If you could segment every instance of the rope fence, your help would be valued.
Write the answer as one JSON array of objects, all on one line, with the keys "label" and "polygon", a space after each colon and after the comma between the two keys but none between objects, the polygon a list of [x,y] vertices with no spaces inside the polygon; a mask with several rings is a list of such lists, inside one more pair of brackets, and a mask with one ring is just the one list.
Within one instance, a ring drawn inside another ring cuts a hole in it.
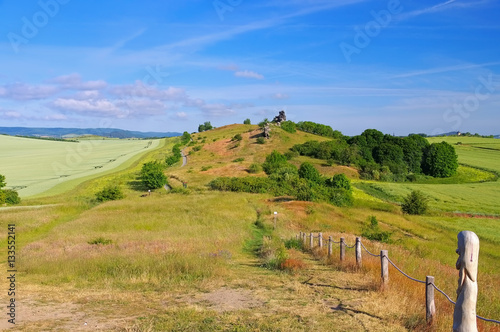
[{"label": "rope fence", "polygon": [[[430,276],[427,276],[425,281],[414,278],[403,271],[389,258],[387,250],[382,250],[379,255],[374,254],[367,249],[359,237],[356,238],[356,243],[352,246],[347,245],[344,238],[340,238],[340,241],[334,241],[331,236],[326,241],[328,244],[328,256],[330,257],[333,253],[332,244],[340,244],[340,260],[345,261],[345,248],[352,249],[354,248],[356,252],[356,260],[358,268],[362,266],[361,253],[361,248],[363,248],[366,253],[373,257],[380,258],[381,262],[381,276],[383,285],[387,285],[389,278],[389,273],[388,264],[392,265],[397,271],[407,278],[415,282],[426,285],[426,315],[427,321],[431,321],[435,317],[434,290],[442,294],[451,304],[456,305],[456,302],[451,299],[448,295],[434,284],[434,277]],[[314,243],[313,239],[318,239],[318,247],[322,249],[323,239],[322,232],[315,236],[311,232],[308,236],[306,233],[300,232],[298,238],[303,240],[304,248],[307,242],[307,238],[309,238],[309,249],[314,249]],[[489,319],[476,315],[477,318],[484,321],[500,324],[500,320]]]}]

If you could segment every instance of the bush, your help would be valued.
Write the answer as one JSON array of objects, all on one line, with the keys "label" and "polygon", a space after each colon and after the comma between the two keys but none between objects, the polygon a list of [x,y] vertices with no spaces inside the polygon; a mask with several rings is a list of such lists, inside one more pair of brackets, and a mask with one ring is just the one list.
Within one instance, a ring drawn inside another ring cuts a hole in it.
[{"label": "bush", "polygon": [[349,191],[352,190],[350,180],[343,174],[337,174],[332,177],[332,178],[327,180],[326,183],[329,186],[333,188],[340,189],[344,189]]},{"label": "bush", "polygon": [[6,185],[5,176],[4,176],[0,174],[0,204],[4,204],[13,205],[18,204],[22,201],[21,200],[18,195],[18,194],[15,190],[7,189],[2,190],[1,188],[5,187]]},{"label": "bush", "polygon": [[258,173],[262,171],[262,169],[261,165],[257,163],[254,163],[249,166],[248,172],[253,174]]},{"label": "bush", "polygon": [[99,202],[103,202],[122,199],[125,197],[120,187],[116,185],[110,185],[105,188],[97,193],[96,194],[96,200]]},{"label": "bush", "polygon": [[236,163],[237,162],[241,162],[245,160],[243,157],[239,157],[241,158],[237,158],[232,161]]},{"label": "bush", "polygon": [[378,222],[375,216],[370,216],[368,219],[368,225],[363,227],[362,236],[370,240],[387,243],[391,242],[390,237],[391,239],[392,234],[391,232],[383,231],[380,230]]},{"label": "bush", "polygon": [[149,189],[157,189],[163,187],[167,182],[167,178],[163,172],[163,168],[161,164],[157,162],[148,162],[142,166],[141,173],[140,172],[141,179],[145,187]]},{"label": "bush", "polygon": [[305,163],[302,163],[298,171],[299,178],[303,178],[309,181],[315,182],[317,183],[321,182],[321,176],[319,172],[312,164],[308,162],[303,162]]},{"label": "bush", "polygon": [[112,244],[112,240],[110,239],[106,239],[102,237],[99,237],[93,240],[88,242],[88,244],[95,245],[107,245]]},{"label": "bush", "polygon": [[262,166],[264,171],[269,175],[282,166],[287,165],[288,165],[287,158],[276,150],[274,150],[271,154],[267,156],[265,161]]},{"label": "bush", "polygon": [[416,215],[420,215],[425,214],[428,208],[428,200],[426,196],[421,192],[417,190],[414,190],[405,198],[403,203],[401,206],[403,213],[407,214]]},{"label": "bush", "polygon": [[287,132],[291,133],[295,133],[296,131],[296,124],[294,122],[290,121],[285,121],[281,123],[281,128]]},{"label": "bush", "polygon": [[237,134],[230,140],[233,141],[241,141],[243,139],[241,134]]},{"label": "bush", "polygon": [[263,137],[258,137],[256,141],[258,145],[259,144],[265,144],[265,138]]}]

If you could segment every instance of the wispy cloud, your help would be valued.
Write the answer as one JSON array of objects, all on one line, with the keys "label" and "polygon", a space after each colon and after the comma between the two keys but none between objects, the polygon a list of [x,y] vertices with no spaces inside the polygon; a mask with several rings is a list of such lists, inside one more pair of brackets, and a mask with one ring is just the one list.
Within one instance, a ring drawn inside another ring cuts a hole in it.
[{"label": "wispy cloud", "polygon": [[397,20],[404,20],[412,18],[418,16],[426,14],[433,13],[443,10],[452,6],[449,6],[457,2],[457,0],[448,0],[448,1],[429,7],[422,9],[415,10],[410,12],[401,14],[397,18]]},{"label": "wispy cloud", "polygon": [[500,65],[500,60],[495,62],[491,62],[480,64],[466,64],[462,65],[450,66],[420,70],[410,72],[402,74],[395,75],[389,78],[391,79],[398,78],[405,78],[425,75],[429,75],[448,72],[459,71],[469,69],[486,67],[491,66]]}]

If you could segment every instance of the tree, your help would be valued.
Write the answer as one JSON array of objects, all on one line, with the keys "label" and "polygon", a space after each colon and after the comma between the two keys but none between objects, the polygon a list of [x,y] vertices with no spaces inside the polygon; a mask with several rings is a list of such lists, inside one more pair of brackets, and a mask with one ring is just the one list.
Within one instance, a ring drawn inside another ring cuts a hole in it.
[{"label": "tree", "polygon": [[200,124],[198,128],[198,132],[202,132],[205,131],[205,127],[204,124]]},{"label": "tree", "polygon": [[251,123],[251,120],[247,118],[247,119],[244,120],[243,124],[248,125],[252,124]]},{"label": "tree", "polygon": [[5,177],[5,176],[0,174],[0,189],[1,189],[6,186]]},{"label": "tree", "polygon": [[191,135],[186,131],[182,134],[181,141],[183,144],[187,144],[191,139]]},{"label": "tree", "polygon": [[428,200],[426,196],[420,191],[414,189],[408,196],[404,198],[404,201],[401,206],[403,213],[415,215],[422,215],[427,211],[428,207]]},{"label": "tree", "polygon": [[434,177],[441,177],[439,178],[449,177],[455,174],[458,168],[458,158],[456,153],[454,147],[444,141],[440,143],[435,143],[431,144],[425,153],[424,156],[423,170],[426,175],[430,175]]},{"label": "tree", "polygon": [[156,189],[160,188],[166,184],[167,184],[167,179],[163,171],[163,167],[160,163],[156,162],[149,162],[144,164],[141,170],[141,179],[144,185],[149,189]]}]

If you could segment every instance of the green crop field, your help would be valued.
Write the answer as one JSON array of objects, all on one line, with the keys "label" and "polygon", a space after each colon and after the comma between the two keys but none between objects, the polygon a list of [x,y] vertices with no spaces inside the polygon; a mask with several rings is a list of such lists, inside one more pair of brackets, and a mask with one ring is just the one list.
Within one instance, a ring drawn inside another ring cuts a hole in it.
[{"label": "green crop field", "polygon": [[24,198],[42,194],[57,186],[60,190],[50,191],[51,194],[62,192],[76,185],[86,179],[104,174],[115,170],[132,158],[136,157],[159,146],[161,140],[85,140],[77,143],[69,142],[38,140],[0,135],[0,174],[6,176],[8,188],[12,188],[18,191],[19,195]]}]

